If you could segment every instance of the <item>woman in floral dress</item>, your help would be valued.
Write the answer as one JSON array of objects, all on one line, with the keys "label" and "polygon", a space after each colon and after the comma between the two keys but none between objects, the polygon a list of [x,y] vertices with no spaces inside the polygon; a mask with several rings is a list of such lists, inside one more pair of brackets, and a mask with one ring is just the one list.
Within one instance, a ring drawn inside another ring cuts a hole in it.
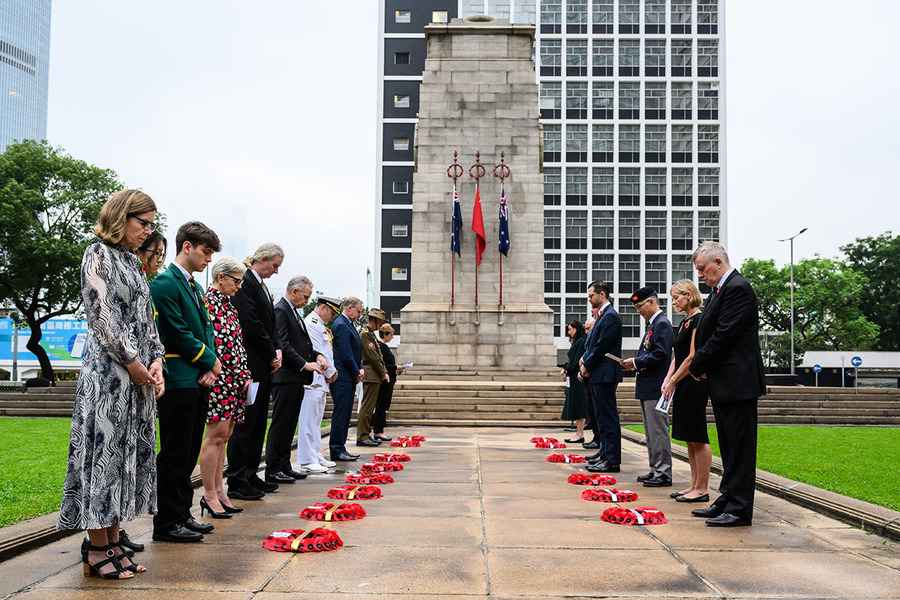
[{"label": "woman in floral dress", "polygon": [[229,257],[222,257],[214,264],[212,270],[212,281],[206,295],[207,307],[214,330],[217,355],[222,363],[222,371],[209,393],[209,406],[205,438],[199,461],[205,494],[201,500],[201,510],[207,510],[220,518],[242,511],[231,504],[224,489],[223,474],[226,446],[236,423],[243,422],[247,392],[251,379],[237,311],[230,299],[240,288],[246,268],[241,262]]}]

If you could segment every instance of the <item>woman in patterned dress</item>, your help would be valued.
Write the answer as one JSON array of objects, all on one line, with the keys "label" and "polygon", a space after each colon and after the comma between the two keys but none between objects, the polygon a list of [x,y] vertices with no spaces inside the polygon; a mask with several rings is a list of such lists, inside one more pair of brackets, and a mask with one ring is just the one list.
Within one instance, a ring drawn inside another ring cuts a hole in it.
[{"label": "woman in patterned dress", "polygon": [[238,314],[230,299],[240,289],[246,268],[241,262],[229,257],[222,257],[214,264],[212,270],[212,281],[206,295],[207,307],[214,330],[216,353],[222,364],[221,373],[209,393],[209,406],[205,438],[199,461],[204,488],[204,495],[201,499],[201,511],[208,510],[216,518],[228,518],[234,513],[243,511],[231,505],[224,488],[223,474],[226,446],[236,423],[243,422],[247,390],[251,381]]},{"label": "woman in patterned dress", "polygon": [[112,579],[126,579],[146,569],[133,563],[119,543],[119,523],[156,510],[156,477],[154,453],[156,397],[163,393],[162,359],[164,352],[152,314],[149,289],[135,252],[155,227],[156,207],[149,195],[137,190],[122,190],[112,194],[101,209],[95,231],[99,240],[86,247],[81,268],[82,296],[89,334],[82,355],[83,364],[77,381],[69,447],[68,466],[57,529],[87,529],[89,540],[81,547],[85,574]]}]

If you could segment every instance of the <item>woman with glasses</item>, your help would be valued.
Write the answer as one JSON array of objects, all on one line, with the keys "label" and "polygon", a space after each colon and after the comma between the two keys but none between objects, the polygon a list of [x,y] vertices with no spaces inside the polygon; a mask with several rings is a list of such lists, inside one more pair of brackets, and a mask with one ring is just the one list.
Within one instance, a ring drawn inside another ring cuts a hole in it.
[{"label": "woman with glasses", "polygon": [[251,379],[238,314],[230,299],[241,287],[246,268],[241,262],[229,257],[222,257],[212,266],[212,280],[206,294],[207,306],[214,332],[216,351],[222,366],[221,373],[209,391],[207,424],[204,441],[199,460],[204,492],[200,501],[201,517],[206,510],[215,518],[225,519],[243,510],[232,505],[224,489],[223,474],[226,446],[236,423],[243,422],[247,392]]},{"label": "woman with glasses", "polygon": [[112,194],[101,209],[95,229],[98,240],[86,247],[81,268],[82,297],[89,330],[75,393],[67,471],[58,523],[59,530],[86,529],[88,536],[81,548],[84,574],[109,579],[127,579],[147,569],[132,561],[134,554],[121,545],[119,523],[156,511],[156,463],[154,454],[156,397],[164,392],[162,361],[164,352],[152,314],[149,288],[135,253],[153,231],[157,207],[149,195],[137,190],[122,190]]},{"label": "woman with glasses", "polygon": [[154,230],[146,239],[137,250],[137,254],[142,264],[142,270],[145,274],[148,280],[152,280],[160,270],[165,260],[165,256],[167,248],[167,242],[165,237],[159,232]]}]

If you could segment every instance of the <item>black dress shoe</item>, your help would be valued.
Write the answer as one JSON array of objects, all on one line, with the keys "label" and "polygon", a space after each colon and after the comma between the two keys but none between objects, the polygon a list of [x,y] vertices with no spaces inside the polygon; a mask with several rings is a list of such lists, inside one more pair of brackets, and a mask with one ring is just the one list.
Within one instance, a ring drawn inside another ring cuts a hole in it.
[{"label": "black dress shoe", "polygon": [[642,482],[645,487],[672,487],[672,481],[670,478],[658,477],[647,479]]},{"label": "black dress shoe", "polygon": [[655,475],[651,472],[650,472],[643,475],[640,475],[636,477],[636,481],[641,483],[649,479],[653,479]]},{"label": "black dress shoe", "polygon": [[248,485],[236,487],[229,486],[227,494],[229,498],[252,501],[261,500],[265,494],[260,490]]},{"label": "black dress shoe", "polygon": [[604,461],[603,453],[598,451],[598,452],[592,455],[586,457],[586,460],[593,462],[602,461]]},{"label": "black dress shoe", "polygon": [[370,447],[377,447],[381,444],[375,440],[368,438],[364,438],[366,439],[358,440],[356,443],[357,446]]},{"label": "black dress shoe", "polygon": [[752,521],[730,513],[723,513],[720,515],[705,521],[706,526],[713,527],[731,527],[752,526]]},{"label": "black dress shoe", "polygon": [[287,475],[291,477],[296,480],[301,480],[307,478],[307,474],[298,472],[292,469],[287,470],[282,470],[282,473]]},{"label": "black dress shoe", "polygon": [[248,483],[252,486],[266,493],[276,493],[279,487],[277,483],[272,483],[264,481],[257,476],[259,475],[254,475],[248,479]]},{"label": "black dress shoe", "polygon": [[330,457],[330,460],[335,461],[347,462],[354,461],[358,460],[359,456],[355,455],[345,452],[334,454],[333,452]]},{"label": "black dress shoe", "polygon": [[280,472],[275,473],[267,474],[265,476],[265,481],[270,484],[291,484],[291,485],[295,483],[295,479],[287,474]]},{"label": "black dress shoe", "polygon": [[129,538],[125,530],[120,528],[119,533],[119,544],[135,552],[140,552],[145,550],[145,544],[135,542]]},{"label": "black dress shoe", "polygon": [[190,543],[200,542],[204,539],[202,534],[193,531],[181,525],[175,525],[166,529],[154,530],[152,539],[157,542]]},{"label": "black dress shoe", "polygon": [[695,509],[691,511],[692,516],[699,518],[704,518],[708,519],[715,518],[723,514],[723,511],[718,507],[712,504],[711,506],[704,508]]},{"label": "black dress shoe", "polygon": [[673,499],[676,499],[681,496],[685,494],[684,493],[680,491],[675,491],[671,493],[670,493],[669,497]]},{"label": "black dress shoe", "polygon": [[203,523],[198,521],[192,517],[191,517],[183,523],[184,527],[192,531],[202,534],[207,534],[212,532],[215,528],[212,524],[207,523]]},{"label": "black dress shoe", "polygon": [[600,447],[599,443],[595,440],[592,440],[592,441],[585,443],[582,444],[583,448],[588,449],[599,449]]},{"label": "black dress shoe", "polygon": [[392,440],[393,438],[389,436],[385,436],[384,434],[376,434],[374,437],[377,441],[382,442],[388,442]]},{"label": "black dress shoe", "polygon": [[582,436],[581,438],[573,439],[564,439],[564,442],[568,444],[576,444],[580,443],[582,444],[584,443],[584,439]]},{"label": "black dress shoe", "polygon": [[700,496],[694,497],[688,497],[682,494],[674,498],[676,502],[685,503],[705,503],[709,501],[709,494],[705,494]]},{"label": "black dress shoe", "polygon": [[595,464],[589,464],[585,469],[590,472],[603,473],[616,473],[620,472],[620,465],[611,465],[605,462]]}]

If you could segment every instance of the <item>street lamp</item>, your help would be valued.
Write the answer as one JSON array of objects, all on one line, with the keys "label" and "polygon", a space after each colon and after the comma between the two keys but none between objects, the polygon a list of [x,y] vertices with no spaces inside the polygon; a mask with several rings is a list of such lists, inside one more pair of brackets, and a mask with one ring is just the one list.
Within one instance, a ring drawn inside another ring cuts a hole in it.
[{"label": "street lamp", "polygon": [[794,252],[794,239],[806,232],[808,228],[804,228],[793,236],[777,241],[782,242],[786,241],[790,242],[790,360],[791,376],[795,376],[794,341]]}]

